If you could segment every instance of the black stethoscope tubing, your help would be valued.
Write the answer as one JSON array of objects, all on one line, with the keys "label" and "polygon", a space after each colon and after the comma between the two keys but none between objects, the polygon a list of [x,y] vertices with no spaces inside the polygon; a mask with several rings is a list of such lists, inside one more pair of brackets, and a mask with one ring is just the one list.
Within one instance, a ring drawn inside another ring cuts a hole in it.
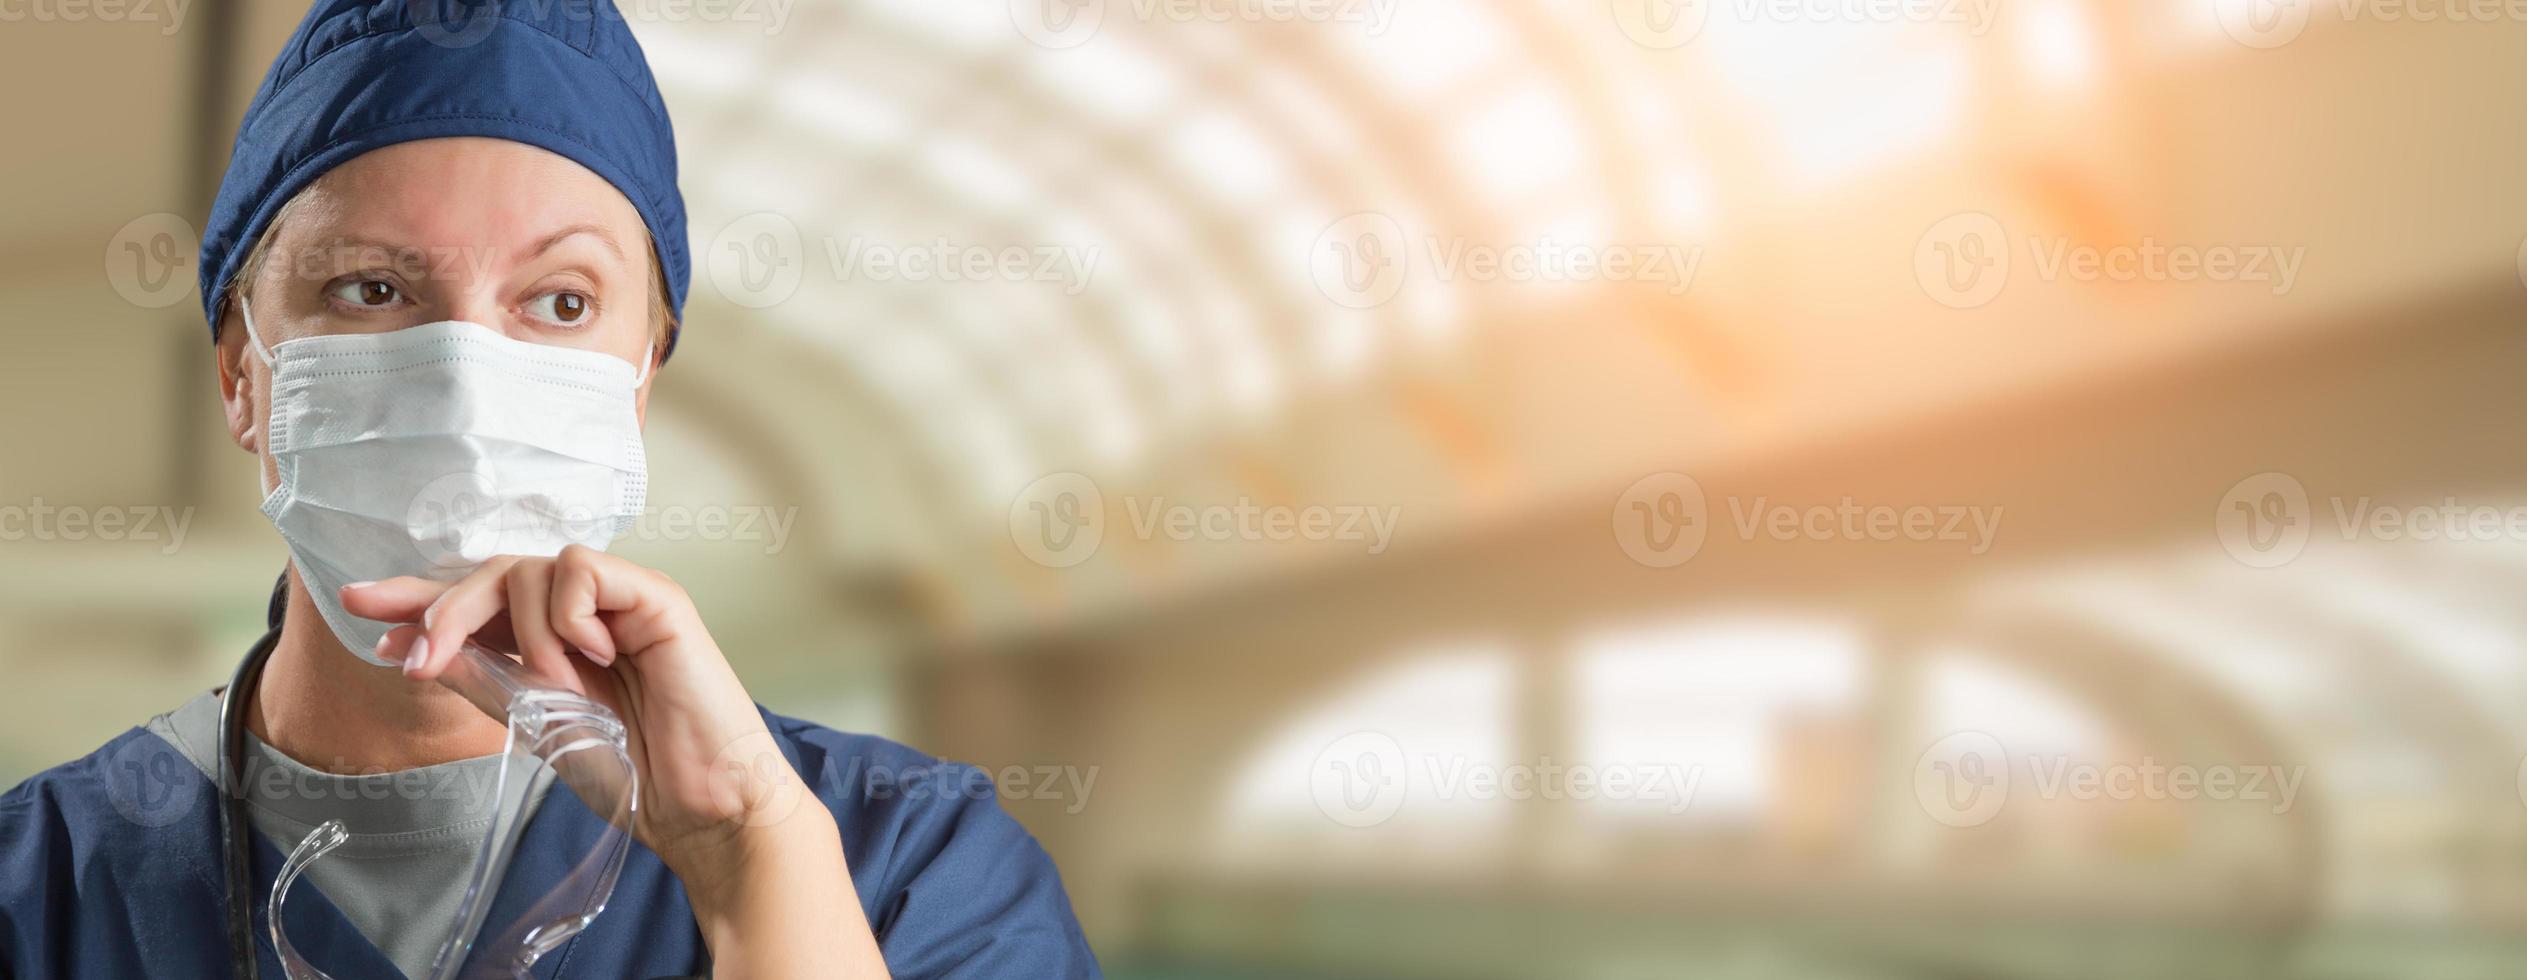
[{"label": "black stethoscope tubing", "polygon": [[240,776],[244,768],[246,709],[241,705],[259,685],[260,674],[280,635],[277,615],[271,628],[253,645],[234,673],[221,700],[219,719],[221,748],[218,787],[221,797],[220,816],[227,901],[227,926],[234,976],[242,980],[260,980],[253,936],[252,838],[249,834],[246,793]]}]

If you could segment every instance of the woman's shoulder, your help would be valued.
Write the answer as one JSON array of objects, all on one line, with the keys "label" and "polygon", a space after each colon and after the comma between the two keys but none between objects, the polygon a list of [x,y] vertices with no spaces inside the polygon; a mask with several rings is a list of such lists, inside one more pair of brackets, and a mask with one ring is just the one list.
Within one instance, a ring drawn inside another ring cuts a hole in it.
[{"label": "woman's shoulder", "polygon": [[[158,734],[135,726],[91,753],[34,774],[0,796],[0,940],[0,973],[17,966],[16,975],[69,975],[49,967],[32,967],[26,958],[74,934],[87,952],[145,945],[126,934],[140,924],[113,924],[121,919],[167,919],[167,909],[217,898],[217,790]],[[216,940],[217,923],[163,922],[158,935],[185,940]],[[108,963],[82,968],[81,975],[113,971]]]},{"label": "woman's shoulder", "polygon": [[904,744],[880,736],[847,732],[764,710],[765,721],[808,786],[841,816],[885,816],[900,820],[952,816],[973,809],[999,811],[999,789],[989,774],[972,765],[939,759]]},{"label": "woman's shoulder", "polygon": [[[1005,797],[1047,792],[1047,770],[1012,768],[998,780],[976,766],[945,761],[882,737],[844,732],[764,711],[766,723],[810,788],[834,813],[861,897],[896,975],[1094,978],[1100,975],[1049,854],[1000,804]],[[1083,801],[1090,780],[1064,786],[1055,772],[1050,788]]]},{"label": "woman's shoulder", "polygon": [[758,706],[768,727],[780,740],[820,756],[863,759],[868,763],[900,767],[915,767],[948,764],[901,743],[880,736],[842,731],[802,719],[783,715]]},{"label": "woman's shoulder", "polygon": [[162,736],[135,726],[85,756],[39,772],[0,795],[0,846],[15,848],[40,832],[88,836],[126,831],[152,831],[199,814],[212,794],[208,781]]}]

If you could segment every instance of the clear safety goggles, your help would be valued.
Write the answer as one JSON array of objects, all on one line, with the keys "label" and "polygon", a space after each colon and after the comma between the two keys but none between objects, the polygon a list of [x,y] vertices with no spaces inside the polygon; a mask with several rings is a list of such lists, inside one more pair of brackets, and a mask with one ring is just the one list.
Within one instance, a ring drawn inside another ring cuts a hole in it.
[{"label": "clear safety goggles", "polygon": [[[468,642],[440,680],[494,717],[507,720],[507,738],[495,791],[488,799],[493,812],[450,933],[435,958],[428,980],[487,978],[525,980],[535,962],[585,928],[605,909],[628,852],[638,787],[624,726],[611,710],[583,696],[539,684],[513,659]],[[546,769],[571,789],[601,822],[604,830],[568,874],[495,939],[478,943],[476,933],[527,821],[528,808],[504,806],[512,780],[534,780]],[[289,980],[333,980],[297,952],[285,934],[281,912],[290,888],[308,867],[348,839],[348,831],[340,820],[329,820],[315,828],[287,858],[270,895],[267,914],[272,939]]]}]

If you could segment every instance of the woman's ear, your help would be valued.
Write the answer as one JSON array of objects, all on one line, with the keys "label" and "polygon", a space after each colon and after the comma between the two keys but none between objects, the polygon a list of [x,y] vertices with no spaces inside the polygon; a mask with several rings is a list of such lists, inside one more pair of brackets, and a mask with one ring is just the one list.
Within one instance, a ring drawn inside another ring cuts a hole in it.
[{"label": "woman's ear", "polygon": [[227,428],[235,444],[249,453],[260,453],[261,427],[264,418],[253,368],[260,363],[248,349],[247,338],[232,298],[222,304],[222,313],[213,352],[215,370]]},{"label": "woman's ear", "polygon": [[660,346],[654,344],[644,352],[650,363],[643,365],[646,377],[645,381],[635,392],[635,402],[636,422],[645,430],[647,402],[659,371],[663,366],[663,359]]}]

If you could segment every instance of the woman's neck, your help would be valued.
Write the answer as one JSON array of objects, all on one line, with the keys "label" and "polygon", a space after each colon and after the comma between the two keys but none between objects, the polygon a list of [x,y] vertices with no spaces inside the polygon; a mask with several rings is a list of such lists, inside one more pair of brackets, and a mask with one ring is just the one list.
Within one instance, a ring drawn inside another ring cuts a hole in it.
[{"label": "woman's neck", "polygon": [[342,774],[393,772],[497,753],[504,744],[505,728],[451,690],[436,683],[410,681],[397,668],[376,666],[351,654],[327,627],[295,570],[290,573],[284,626],[249,703],[248,730],[283,754],[318,771]]}]

